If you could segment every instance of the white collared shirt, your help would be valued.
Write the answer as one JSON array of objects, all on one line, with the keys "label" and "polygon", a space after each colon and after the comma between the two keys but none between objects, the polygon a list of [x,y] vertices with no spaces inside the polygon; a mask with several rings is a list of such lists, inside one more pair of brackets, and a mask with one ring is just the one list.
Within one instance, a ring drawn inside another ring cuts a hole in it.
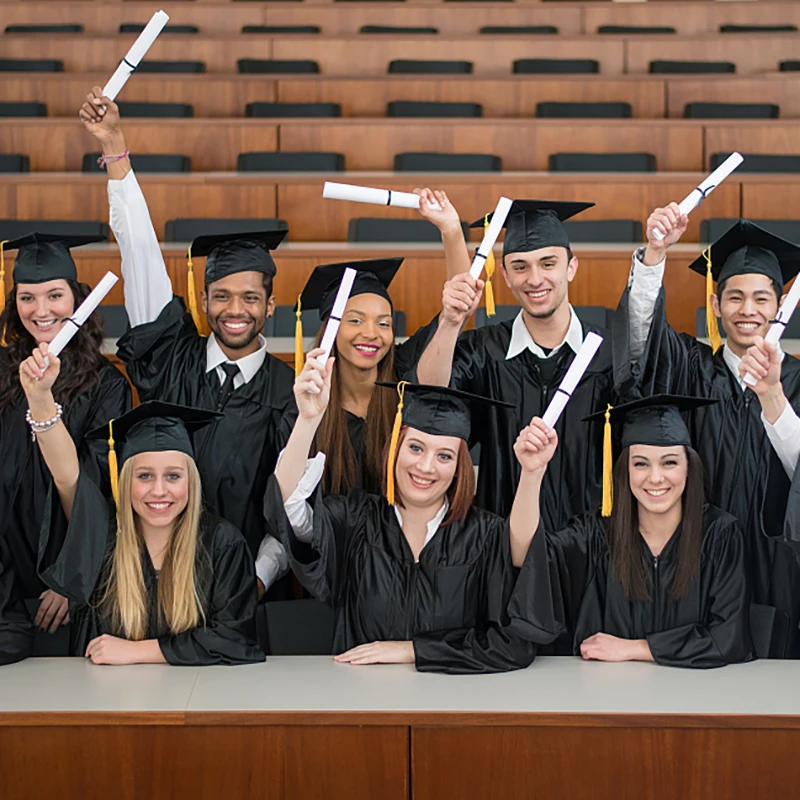
[{"label": "white collared shirt", "polygon": [[564,339],[550,351],[548,356],[544,351],[533,339],[524,322],[523,311],[520,312],[513,322],[511,338],[506,356],[506,360],[512,359],[527,349],[539,358],[547,358],[557,353],[565,343],[577,354],[583,343],[583,330],[579,319],[570,304],[570,322]]},{"label": "white collared shirt", "polygon": [[267,353],[267,341],[261,334],[258,335],[259,349],[254,352],[235,361],[230,360],[222,350],[213,333],[207,338],[206,353],[206,373],[215,370],[221,384],[225,382],[226,374],[222,367],[223,363],[235,364],[239,369],[239,373],[234,377],[234,390],[247,383],[256,375],[264,363]]}]

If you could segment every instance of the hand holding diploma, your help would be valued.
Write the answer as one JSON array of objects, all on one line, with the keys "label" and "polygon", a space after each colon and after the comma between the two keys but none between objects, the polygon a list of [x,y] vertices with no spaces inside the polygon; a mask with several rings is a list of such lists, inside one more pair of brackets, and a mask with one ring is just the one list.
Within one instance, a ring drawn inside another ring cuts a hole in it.
[{"label": "hand holding diploma", "polygon": [[336,338],[344,311],[357,274],[356,270],[348,267],[345,271],[339,286],[332,310],[328,319],[327,325],[320,344],[320,349],[324,352],[320,358],[322,364],[326,363]]},{"label": "hand holding diploma", "polygon": [[[342,200],[387,206],[415,209],[420,209],[420,198],[417,194],[331,182],[325,182],[323,189],[323,198],[328,199]],[[436,207],[430,206],[436,210],[441,210],[437,203]]]}]

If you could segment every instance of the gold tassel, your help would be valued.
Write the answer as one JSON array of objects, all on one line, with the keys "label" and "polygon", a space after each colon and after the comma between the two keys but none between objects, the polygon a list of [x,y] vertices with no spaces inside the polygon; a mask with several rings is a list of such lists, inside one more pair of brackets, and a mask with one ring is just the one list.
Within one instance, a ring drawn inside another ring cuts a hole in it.
[{"label": "gold tassel", "polygon": [[604,433],[603,442],[603,471],[602,502],[601,515],[608,518],[611,515],[613,507],[613,462],[611,428],[610,421],[612,406],[609,404],[605,413]]},{"label": "gold tassel", "polygon": [[408,381],[399,381],[397,388],[399,400],[390,440],[390,445],[387,464],[387,489],[386,496],[390,505],[394,505],[395,501],[395,464],[400,432],[402,425],[402,413],[404,405],[404,392]]},{"label": "gold tassel", "polygon": [[195,280],[191,250],[191,244],[187,250],[188,268],[187,282],[188,302],[190,312],[198,333],[202,331],[197,303]]},{"label": "gold tassel", "polygon": [[[487,280],[485,286],[485,305],[487,317],[491,317],[495,315],[496,311],[492,281],[492,277],[495,271],[496,266],[493,249],[490,249],[485,261],[485,268],[487,276]],[[484,232],[489,228],[489,215],[487,214],[484,219]]]},{"label": "gold tassel", "polygon": [[706,314],[707,334],[713,353],[716,353],[722,344],[716,316],[711,305],[710,298],[714,291],[713,286],[712,264],[710,256],[710,245],[702,254],[706,261],[707,268],[706,277]]},{"label": "gold tassel", "polygon": [[116,507],[118,503],[119,489],[118,466],[113,433],[113,420],[109,420],[109,435],[108,444],[109,448],[108,461],[110,477],[112,496]]},{"label": "gold tassel", "polygon": [[295,343],[295,377],[299,376],[302,371],[304,364],[303,335],[302,322],[301,294],[299,295],[296,306]]}]

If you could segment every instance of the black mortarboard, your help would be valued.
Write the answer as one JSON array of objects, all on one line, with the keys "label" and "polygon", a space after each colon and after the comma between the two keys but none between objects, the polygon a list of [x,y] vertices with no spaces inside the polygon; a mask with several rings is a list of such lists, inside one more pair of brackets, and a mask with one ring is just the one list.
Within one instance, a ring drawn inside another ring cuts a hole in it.
[{"label": "black mortarboard", "polygon": [[[708,254],[711,261],[711,273],[714,281],[721,282],[738,275],[755,273],[765,275],[778,284],[781,288],[795,277],[800,269],[800,247],[768,232],[754,223],[741,219],[710,247]],[[707,258],[702,254],[689,267],[703,276],[707,273]]]},{"label": "black mortarboard", "polygon": [[638,445],[647,445],[660,447],[681,446],[691,446],[692,442],[688,429],[681,415],[707,405],[714,404],[716,400],[704,397],[659,394],[598,411],[584,418],[584,422],[606,420],[604,440],[603,467],[603,516],[610,516],[613,499],[612,490],[612,471],[613,459],[611,451],[611,426],[622,428],[617,433],[622,448]]},{"label": "black mortarboard", "polygon": [[58,279],[77,281],[77,269],[69,248],[107,240],[105,236],[78,236],[31,233],[16,239],[4,242],[2,246],[3,251],[19,250],[13,270],[13,280],[15,284],[24,283],[36,284]]},{"label": "black mortarboard", "polygon": [[276,274],[276,266],[269,251],[278,247],[288,233],[287,228],[277,228],[272,230],[201,236],[194,240],[189,249],[189,258],[206,256],[205,283],[207,285],[230,275],[247,271],[256,271],[273,278]]},{"label": "black mortarboard", "polygon": [[[398,405],[390,442],[389,465],[394,464],[401,427],[405,425],[432,435],[453,436],[468,441],[470,436],[471,424],[470,405],[492,406],[499,408],[514,409],[513,404],[497,400],[451,388],[420,384],[413,384],[402,380],[399,384],[378,381],[374,385],[396,390],[399,397]],[[390,504],[394,504],[394,466],[387,471],[387,498]],[[406,394],[410,395],[406,402]]]},{"label": "black mortarboard", "polygon": [[300,305],[303,310],[319,309],[320,318],[324,320],[330,315],[342,279],[347,268],[355,269],[357,273],[350,295],[352,297],[363,294],[375,294],[384,298],[391,304],[391,299],[387,290],[402,263],[404,258],[393,258],[373,259],[322,265],[315,267],[300,296]]},{"label": "black mortarboard", "polygon": [[[506,232],[503,249],[503,257],[510,253],[529,252],[547,247],[557,246],[569,248],[570,242],[562,222],[595,205],[595,203],[528,200],[514,200],[505,223]],[[493,215],[488,216],[472,223],[471,228],[483,228]]]}]

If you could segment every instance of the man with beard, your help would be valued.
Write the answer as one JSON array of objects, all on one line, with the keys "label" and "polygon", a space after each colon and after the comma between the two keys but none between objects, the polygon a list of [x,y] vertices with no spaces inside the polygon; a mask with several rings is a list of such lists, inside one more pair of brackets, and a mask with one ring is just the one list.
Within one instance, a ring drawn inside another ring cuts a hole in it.
[{"label": "man with beard", "polygon": [[[528,425],[534,416],[542,416],[589,330],[601,334],[605,341],[577,387],[556,428],[561,446],[548,467],[541,491],[541,511],[544,527],[559,531],[572,515],[601,506],[602,424],[587,425],[582,419],[611,398],[611,348],[607,332],[581,321],[569,302],[568,287],[579,267],[562,222],[594,204],[515,200],[507,219],[501,273],[521,309],[513,322],[503,322],[458,334],[467,318],[476,310],[484,284],[463,273],[447,282],[443,296],[443,309],[436,332],[420,360],[417,371],[419,382],[455,388],[514,404],[517,413],[498,412],[492,408],[473,410],[471,445],[481,444],[476,504],[503,516],[509,515],[520,473],[513,449],[519,430]],[[491,217],[473,224],[482,227]]]},{"label": "man with beard", "polygon": [[[194,314],[187,312],[182,298],[174,294],[145,200],[131,167],[119,122],[119,109],[96,86],[79,112],[86,128],[101,144],[109,179],[110,224],[120,247],[125,288],[125,304],[131,327],[118,342],[118,352],[142,401],[157,400],[220,412],[222,416],[197,435],[196,456],[206,499],[216,513],[241,530],[257,560],[260,595],[288,571],[288,558],[276,539],[264,536],[266,527],[262,509],[267,479],[273,472],[281,447],[280,432],[283,421],[297,414],[293,397],[294,371],[266,351],[266,342],[261,333],[266,319],[274,312],[275,298],[271,289],[276,268],[270,253],[286,235],[285,230],[197,238],[189,249],[189,275],[193,276],[191,256],[207,256],[201,303],[212,333],[207,339],[199,333],[200,322],[194,306],[193,279],[189,281],[189,302]],[[272,590],[271,597],[288,596],[289,582],[284,580]]]}]

